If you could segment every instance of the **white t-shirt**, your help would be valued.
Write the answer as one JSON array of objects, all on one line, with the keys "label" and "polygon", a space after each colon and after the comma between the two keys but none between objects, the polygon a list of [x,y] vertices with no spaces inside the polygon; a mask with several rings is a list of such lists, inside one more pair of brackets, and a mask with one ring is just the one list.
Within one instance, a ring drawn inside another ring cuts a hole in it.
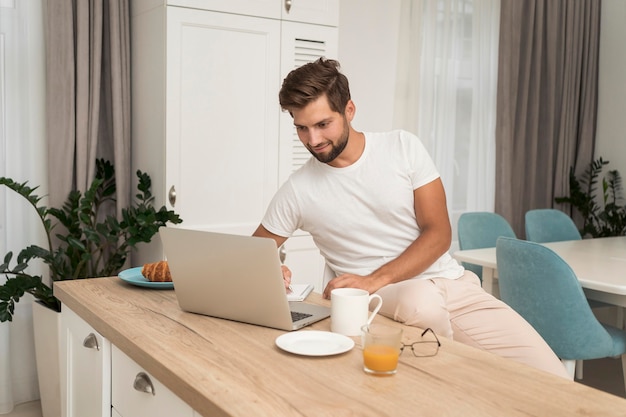
[{"label": "white t-shirt", "polygon": [[[365,133],[365,147],[362,155],[354,164],[343,168],[334,168],[311,157],[305,165],[291,175],[272,200],[262,221],[262,225],[269,231],[279,236],[288,237],[298,229],[309,232],[329,267],[338,274],[347,273],[367,275],[398,256],[421,234],[415,218],[413,190],[431,182],[440,177],[436,167],[420,140],[405,130],[383,133]],[[446,252],[430,268],[415,278],[429,278],[438,277],[455,279],[463,275],[463,268]]]}]

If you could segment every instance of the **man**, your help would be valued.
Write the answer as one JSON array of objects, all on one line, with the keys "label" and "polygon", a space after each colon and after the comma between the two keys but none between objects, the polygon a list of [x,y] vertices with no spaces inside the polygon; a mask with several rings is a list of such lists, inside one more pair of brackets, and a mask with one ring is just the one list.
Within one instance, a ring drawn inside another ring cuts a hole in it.
[{"label": "man", "polygon": [[[288,179],[275,196],[254,236],[272,237],[279,247],[297,228],[309,232],[335,275],[326,285],[323,296],[329,299],[332,289],[344,287],[361,288],[380,295],[384,300],[381,314],[408,325],[433,329],[436,333],[567,378],[564,366],[534,329],[509,307],[484,291],[476,275],[460,266],[447,252],[451,242],[451,231],[443,185],[432,160],[418,138],[408,132],[366,133],[356,131],[351,124],[357,110],[350,97],[348,80],[339,70],[339,62],[321,59],[292,71],[284,80],[279,96],[281,107],[291,114],[300,140],[314,156]],[[286,286],[290,280],[290,272],[284,267]]]}]

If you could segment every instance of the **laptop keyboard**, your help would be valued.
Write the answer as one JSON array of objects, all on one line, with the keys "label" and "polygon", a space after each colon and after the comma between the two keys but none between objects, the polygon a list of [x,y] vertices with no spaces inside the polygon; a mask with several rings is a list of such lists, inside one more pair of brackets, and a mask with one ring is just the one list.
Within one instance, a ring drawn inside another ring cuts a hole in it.
[{"label": "laptop keyboard", "polygon": [[304,313],[299,312],[291,311],[292,322],[295,322],[306,318],[312,316],[312,314]]}]

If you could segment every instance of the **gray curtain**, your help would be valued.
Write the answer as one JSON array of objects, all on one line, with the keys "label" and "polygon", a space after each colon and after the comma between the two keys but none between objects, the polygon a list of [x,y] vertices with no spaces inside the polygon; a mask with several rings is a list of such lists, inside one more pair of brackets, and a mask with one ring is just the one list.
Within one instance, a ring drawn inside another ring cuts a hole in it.
[{"label": "gray curtain", "polygon": [[128,0],[45,0],[46,45],[46,91],[48,147],[49,206],[61,207],[71,189],[86,190],[94,178],[96,158],[103,158],[112,162],[116,170],[117,196],[117,213],[129,205],[131,184],[130,161],[130,29]]},{"label": "gray curtain", "polygon": [[593,158],[595,142],[601,0],[502,0],[501,4],[496,135],[496,195],[495,210],[509,220],[518,236],[524,237],[524,213],[530,209],[555,207],[565,211],[569,210],[568,206],[560,207],[554,203],[554,198],[569,195],[569,170],[572,165],[578,174],[584,170]]}]

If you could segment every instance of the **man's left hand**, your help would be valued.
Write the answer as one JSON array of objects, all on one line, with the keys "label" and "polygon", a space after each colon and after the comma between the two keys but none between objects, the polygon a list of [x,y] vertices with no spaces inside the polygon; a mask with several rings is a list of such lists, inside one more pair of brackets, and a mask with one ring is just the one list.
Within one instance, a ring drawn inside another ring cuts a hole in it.
[{"label": "man's left hand", "polygon": [[371,294],[375,292],[383,286],[380,282],[370,275],[364,276],[352,274],[344,274],[334,278],[329,282],[324,290],[323,295],[324,299],[330,299],[331,291],[336,288],[358,288],[366,290]]}]

